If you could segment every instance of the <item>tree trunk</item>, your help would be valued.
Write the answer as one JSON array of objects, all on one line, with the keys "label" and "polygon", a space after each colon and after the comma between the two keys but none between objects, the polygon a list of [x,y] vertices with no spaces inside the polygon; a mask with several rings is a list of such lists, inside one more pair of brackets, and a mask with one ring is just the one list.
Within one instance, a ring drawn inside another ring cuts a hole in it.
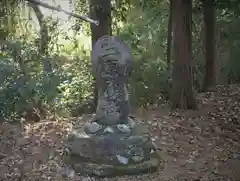
[{"label": "tree trunk", "polygon": [[204,38],[205,66],[205,77],[203,87],[204,91],[206,91],[215,87],[217,79],[216,72],[216,59],[217,55],[216,46],[216,20],[215,13],[214,0],[205,0],[203,1],[204,13]]},{"label": "tree trunk", "polygon": [[6,19],[5,21],[7,14],[7,13],[5,1],[0,1],[0,23],[1,21],[0,28],[0,46],[1,46],[0,48],[2,48],[2,42],[6,40],[7,40],[8,32],[6,29],[6,21],[5,23]]},{"label": "tree trunk", "polygon": [[49,52],[48,51],[48,47],[50,39],[48,32],[48,28],[44,19],[44,16],[37,4],[31,3],[29,3],[30,7],[31,6],[35,13],[39,23],[40,27],[40,31],[41,41],[40,39],[39,54],[40,52],[41,56],[45,56],[44,61],[43,59],[44,70],[46,73],[50,73],[53,72],[52,64],[50,59],[48,57]]},{"label": "tree trunk", "polygon": [[169,13],[168,26],[168,30],[167,45],[167,68],[170,69],[171,62],[171,58],[172,42],[172,0],[170,0],[169,9]]},{"label": "tree trunk", "polygon": [[192,8],[192,0],[172,0],[173,26],[173,44],[174,48],[173,51],[174,59],[172,79],[172,89],[171,96],[172,108],[189,109],[196,109],[196,101],[193,89],[193,85],[191,65],[192,59],[192,36],[191,32]]},{"label": "tree trunk", "polygon": [[[92,42],[92,47],[93,47],[97,40],[104,35],[112,35],[112,30],[111,26],[112,22],[111,15],[111,0],[88,0],[90,1],[89,6],[90,4],[90,16],[91,18],[99,21],[99,25],[97,27],[95,24],[91,24]],[[96,83],[96,79],[94,77],[94,109],[96,109],[97,105],[97,100],[98,92]]]}]

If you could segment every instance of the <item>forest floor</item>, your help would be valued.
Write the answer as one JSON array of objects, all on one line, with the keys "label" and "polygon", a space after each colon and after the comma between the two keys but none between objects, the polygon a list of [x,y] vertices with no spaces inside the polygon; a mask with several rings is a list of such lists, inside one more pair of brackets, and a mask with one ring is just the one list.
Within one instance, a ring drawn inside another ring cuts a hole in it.
[{"label": "forest floor", "polygon": [[[87,181],[108,180],[125,181],[130,180],[134,181],[141,180],[164,181],[179,181],[183,180],[190,181],[226,181],[230,180],[235,181],[240,181],[240,85],[233,85],[229,86],[219,86],[216,92],[198,94],[198,110],[194,111],[170,111],[167,105],[163,105],[156,108],[142,109],[136,110],[134,115],[138,120],[143,122],[148,125],[160,149],[162,149],[160,153],[164,163],[164,168],[155,173],[138,176],[128,176],[102,179],[78,176],[69,168],[63,162],[64,140],[71,127],[71,121],[50,121],[44,120],[38,123],[30,124],[24,123],[20,124],[1,123],[0,128],[0,180],[7,181],[43,181],[47,180],[58,181],[72,180],[77,181]],[[90,116],[83,116],[79,121],[82,125],[85,119]]]}]

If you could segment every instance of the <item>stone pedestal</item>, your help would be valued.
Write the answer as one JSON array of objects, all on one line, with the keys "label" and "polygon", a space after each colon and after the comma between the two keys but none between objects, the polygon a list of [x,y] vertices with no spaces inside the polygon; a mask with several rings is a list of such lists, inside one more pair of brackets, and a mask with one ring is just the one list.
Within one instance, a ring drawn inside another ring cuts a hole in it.
[{"label": "stone pedestal", "polygon": [[90,127],[100,128],[93,134],[85,133],[84,128],[74,128],[72,132],[67,141],[67,146],[69,149],[68,163],[73,167],[76,172],[82,175],[107,177],[124,175],[129,174],[137,174],[148,173],[152,172],[157,171],[159,165],[161,160],[157,153],[157,149],[152,141],[149,133],[147,128],[140,124],[136,124],[133,126],[122,124],[117,125],[113,127],[107,126],[99,126],[96,122],[88,123],[89,128]]}]

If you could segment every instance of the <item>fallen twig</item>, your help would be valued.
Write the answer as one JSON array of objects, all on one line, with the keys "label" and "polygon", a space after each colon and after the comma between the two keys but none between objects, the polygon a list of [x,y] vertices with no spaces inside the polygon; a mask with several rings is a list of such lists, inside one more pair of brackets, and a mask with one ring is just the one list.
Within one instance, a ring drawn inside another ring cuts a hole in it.
[{"label": "fallen twig", "polygon": [[86,16],[77,15],[77,14],[70,12],[67,11],[59,7],[52,6],[46,3],[44,3],[38,0],[25,0],[31,3],[33,3],[49,9],[54,10],[59,12],[63,12],[67,14],[68,15],[72,16],[76,18],[78,18],[85,21],[92,23],[96,25],[99,25],[99,22],[96,20],[94,20]]}]

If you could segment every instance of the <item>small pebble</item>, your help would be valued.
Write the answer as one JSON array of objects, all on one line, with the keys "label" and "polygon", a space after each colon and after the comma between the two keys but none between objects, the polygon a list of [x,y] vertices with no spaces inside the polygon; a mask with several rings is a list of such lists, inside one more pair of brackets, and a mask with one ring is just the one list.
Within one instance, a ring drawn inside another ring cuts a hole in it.
[{"label": "small pebble", "polygon": [[104,133],[114,133],[114,132],[113,128],[109,127],[107,127],[104,129]]},{"label": "small pebble", "polygon": [[133,156],[132,159],[134,162],[141,162],[144,158],[145,157],[139,156]]},{"label": "small pebble", "polygon": [[116,155],[117,158],[120,163],[124,164],[128,164],[128,158],[122,157],[124,156]]},{"label": "small pebble", "polygon": [[93,180],[89,177],[85,177],[87,178],[83,178],[82,181],[91,181]]},{"label": "small pebble", "polygon": [[128,126],[124,124],[118,124],[117,127],[118,130],[124,133],[125,133],[129,134],[131,131],[129,127],[130,126]]},{"label": "small pebble", "polygon": [[139,136],[131,136],[127,139],[129,140],[131,144],[136,145],[145,143],[149,140],[148,139],[147,137]]},{"label": "small pebble", "polygon": [[154,153],[156,151],[152,149],[151,149],[150,153]]},{"label": "small pebble", "polygon": [[69,178],[73,178],[75,175],[75,171],[72,169],[68,167],[64,167],[66,168],[62,168],[62,172],[63,176]]},{"label": "small pebble", "polygon": [[130,128],[134,128],[134,127],[136,124],[132,118],[130,118],[128,119],[128,123],[130,127]]},{"label": "small pebble", "polygon": [[84,130],[87,134],[91,134],[95,133],[101,129],[102,129],[102,125],[99,124],[95,122],[90,122],[92,123],[86,123],[85,128],[84,126]]}]

